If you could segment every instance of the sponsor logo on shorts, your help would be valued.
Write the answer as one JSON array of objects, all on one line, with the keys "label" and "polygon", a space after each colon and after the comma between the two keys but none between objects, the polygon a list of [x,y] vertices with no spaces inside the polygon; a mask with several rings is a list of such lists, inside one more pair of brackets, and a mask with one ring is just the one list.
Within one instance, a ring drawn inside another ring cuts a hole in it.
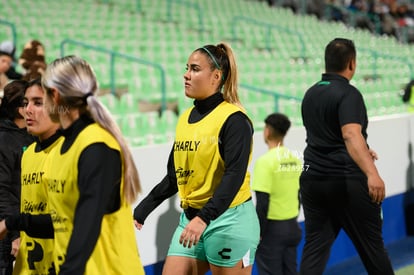
[{"label": "sponsor logo on shorts", "polygon": [[229,254],[232,250],[231,248],[223,248],[222,250],[218,252],[218,255],[220,255],[222,259],[227,260],[229,260],[231,258]]}]

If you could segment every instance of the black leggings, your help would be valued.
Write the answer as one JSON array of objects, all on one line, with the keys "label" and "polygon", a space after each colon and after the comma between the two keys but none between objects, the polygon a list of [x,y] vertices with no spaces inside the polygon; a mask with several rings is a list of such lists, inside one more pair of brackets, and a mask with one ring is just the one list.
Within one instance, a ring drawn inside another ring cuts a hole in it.
[{"label": "black leggings", "polygon": [[329,258],[331,247],[341,229],[343,229],[354,245],[368,273],[374,275],[380,274],[385,275],[394,274],[390,260],[384,246],[382,234],[382,222],[381,205],[372,202],[369,196],[367,183],[366,179],[316,179],[300,178],[300,190],[305,219],[305,241],[299,273],[305,275],[309,274],[314,275],[322,274]]},{"label": "black leggings", "polygon": [[280,221],[270,220],[267,222],[266,229],[259,244],[256,254],[256,258],[255,259],[259,275],[271,275],[275,274],[282,275],[297,275],[297,247],[301,240],[302,233],[296,218],[288,220]]}]

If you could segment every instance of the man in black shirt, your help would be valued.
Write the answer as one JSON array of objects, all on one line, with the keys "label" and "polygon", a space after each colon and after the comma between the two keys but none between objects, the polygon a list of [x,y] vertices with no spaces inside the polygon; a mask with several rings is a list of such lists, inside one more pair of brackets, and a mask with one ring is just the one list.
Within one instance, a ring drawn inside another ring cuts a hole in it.
[{"label": "man in black shirt", "polygon": [[300,268],[300,274],[322,274],[328,261],[331,247],[341,229],[343,229],[352,241],[366,269],[369,274],[394,274],[388,255],[385,249],[382,234],[382,225],[381,204],[385,196],[385,185],[378,172],[374,162],[378,155],[367,146],[367,130],[368,121],[366,108],[361,93],[353,86],[349,82],[354,75],[356,67],[356,50],[352,41],[340,38],[336,38],[327,45],[325,51],[325,72],[319,82],[314,85],[306,92],[302,104],[302,117],[307,135],[306,139],[307,145],[304,152],[304,165],[310,168],[302,172],[300,180],[300,188],[305,218],[305,243]]}]

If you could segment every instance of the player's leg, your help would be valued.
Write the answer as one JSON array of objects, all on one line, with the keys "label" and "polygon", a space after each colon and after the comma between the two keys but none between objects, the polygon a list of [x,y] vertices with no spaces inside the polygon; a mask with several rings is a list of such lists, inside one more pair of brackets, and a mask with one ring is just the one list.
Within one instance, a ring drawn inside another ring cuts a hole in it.
[{"label": "player's leg", "polygon": [[212,264],[210,264],[210,269],[212,273],[212,275],[251,275],[252,273],[252,269],[253,265],[246,266],[243,264],[243,260],[240,260],[236,265],[232,267],[228,267],[216,266]]},{"label": "player's leg", "polygon": [[336,200],[340,201],[341,186],[339,183],[337,191],[332,190],[332,184],[337,184],[334,182],[319,180],[305,180],[301,178],[300,185],[301,199],[304,211],[305,221],[305,244],[303,250],[300,266],[300,275],[311,275],[322,274],[325,268],[330,255],[330,249],[338,234],[340,229],[339,225],[335,223],[331,216],[334,216]]},{"label": "player's leg", "polygon": [[204,250],[203,235],[200,239],[197,245],[190,247],[192,248],[185,247],[179,242],[180,236],[183,230],[189,221],[183,212],[180,217],[180,221],[178,226],[173,235],[163,269],[163,275],[204,275],[209,269],[209,265],[205,256]]},{"label": "player's leg", "polygon": [[296,218],[284,221],[283,222],[283,226],[282,228],[283,236],[280,237],[283,238],[284,249],[281,255],[283,259],[283,271],[279,274],[290,275],[295,275],[298,273],[297,266],[297,247],[301,240],[302,236],[302,232],[296,219]]},{"label": "player's leg", "polygon": [[283,243],[284,240],[280,238],[280,235],[278,234],[280,231],[276,224],[277,222],[269,220],[266,225],[266,229],[261,237],[261,239],[256,253],[255,262],[258,272],[261,275],[283,274],[283,253],[285,246]]},{"label": "player's leg", "polygon": [[164,266],[162,275],[175,275],[179,274],[186,275],[203,275],[209,270],[209,266],[208,262],[199,260],[192,258],[180,256],[167,256]]},{"label": "player's leg", "polygon": [[366,180],[349,180],[347,189],[351,198],[352,195],[352,199],[348,201],[348,206],[344,209],[345,213],[343,223],[344,230],[350,238],[359,254],[363,263],[367,270],[368,274],[383,274],[385,275],[394,274],[389,257],[385,248],[382,233],[382,221],[381,205],[373,202],[369,196]]},{"label": "player's leg", "polygon": [[238,206],[231,208],[226,211],[218,218],[210,223],[203,235],[204,246],[206,257],[210,265],[210,269],[213,275],[244,274],[251,274],[255,256],[259,240],[260,228],[255,208],[251,200]]}]

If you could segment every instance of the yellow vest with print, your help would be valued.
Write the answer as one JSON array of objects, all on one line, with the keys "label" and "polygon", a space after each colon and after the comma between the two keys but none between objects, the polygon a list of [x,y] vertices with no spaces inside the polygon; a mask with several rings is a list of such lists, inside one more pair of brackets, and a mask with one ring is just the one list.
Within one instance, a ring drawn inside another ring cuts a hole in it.
[{"label": "yellow vest with print", "polygon": [[[55,239],[55,262],[57,274],[61,266],[64,262],[69,240],[72,235],[75,210],[79,199],[78,178],[78,163],[80,155],[89,145],[103,142],[112,149],[120,151],[119,145],[113,136],[108,132],[97,124],[93,123],[82,130],[68,151],[61,155],[60,150],[55,150],[50,158],[51,162],[46,172],[51,213],[54,227]],[[86,265],[84,275],[91,275],[102,274],[125,275],[132,274],[137,275],[144,274],[136,243],[131,206],[125,200],[120,191],[121,203],[120,209],[113,213],[104,215],[101,226],[101,231],[94,249]],[[121,190],[123,190],[124,179],[122,176],[121,185]]]},{"label": "yellow vest with print", "polygon": [[[197,209],[201,209],[213,195],[218,186],[221,182],[225,169],[225,164],[219,152],[219,134],[222,127],[229,116],[234,113],[242,110],[238,107],[225,101],[220,104],[210,113],[201,120],[195,123],[188,123],[189,116],[192,108],[185,111],[179,118],[176,129],[176,136],[174,144],[174,162],[181,205],[183,209],[190,207]],[[250,176],[247,170],[243,184],[232,202],[230,208],[241,204],[251,197],[250,182]]]},{"label": "yellow vest with print", "polygon": [[408,112],[413,113],[414,111],[414,85],[412,85],[410,89],[411,89],[410,97],[408,107]]},{"label": "yellow vest with print", "polygon": [[[44,179],[45,162],[51,151],[60,147],[64,137],[60,137],[53,143],[43,150],[38,152],[35,151],[36,143],[32,143],[25,151],[22,156],[21,165],[21,201],[20,212],[34,215],[41,214],[45,214],[49,213],[48,201],[47,184]],[[49,239],[34,238],[29,236],[23,231],[20,234],[20,245],[19,252],[16,258],[13,274],[26,275],[48,275],[53,268],[53,260],[54,242],[53,238]]]}]

